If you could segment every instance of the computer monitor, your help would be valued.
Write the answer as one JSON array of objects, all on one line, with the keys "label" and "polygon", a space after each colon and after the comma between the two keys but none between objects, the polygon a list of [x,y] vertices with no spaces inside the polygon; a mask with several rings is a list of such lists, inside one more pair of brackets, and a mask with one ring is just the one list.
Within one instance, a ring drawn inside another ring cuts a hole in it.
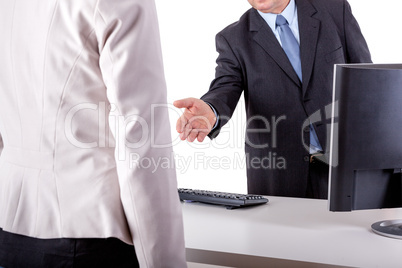
[{"label": "computer monitor", "polygon": [[[331,130],[329,188],[329,210],[334,211],[347,211],[367,209],[393,208],[402,207],[402,68],[402,64],[340,64],[335,66]],[[402,221],[376,223],[371,226],[375,232],[394,237],[402,238]],[[397,223],[396,227],[392,224]]]}]

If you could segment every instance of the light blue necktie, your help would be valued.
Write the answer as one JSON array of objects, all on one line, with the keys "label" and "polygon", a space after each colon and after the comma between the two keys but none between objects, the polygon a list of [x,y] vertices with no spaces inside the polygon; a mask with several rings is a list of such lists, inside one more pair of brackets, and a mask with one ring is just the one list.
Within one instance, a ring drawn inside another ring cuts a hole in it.
[{"label": "light blue necktie", "polygon": [[276,21],[276,25],[279,26],[280,30],[281,30],[279,34],[282,45],[282,47],[286,54],[289,60],[300,80],[301,82],[302,80],[302,75],[300,55],[300,50],[299,45],[291,30],[287,21],[282,15],[278,15]]},{"label": "light blue necktie", "polygon": [[[282,45],[282,47],[286,54],[289,60],[301,82],[302,80],[302,73],[300,55],[300,48],[298,43],[290,28],[287,20],[281,15],[277,15],[276,24],[281,30],[279,34]],[[320,146],[316,132],[312,125],[310,125],[310,146],[312,152],[321,151],[322,147]]]}]

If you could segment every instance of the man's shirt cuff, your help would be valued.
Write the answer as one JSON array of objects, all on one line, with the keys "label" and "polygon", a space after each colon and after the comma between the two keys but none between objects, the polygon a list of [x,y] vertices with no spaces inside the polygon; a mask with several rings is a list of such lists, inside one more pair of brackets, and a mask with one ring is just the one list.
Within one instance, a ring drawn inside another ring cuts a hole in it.
[{"label": "man's shirt cuff", "polygon": [[208,102],[206,102],[211,108],[212,109],[214,113],[216,118],[216,122],[215,123],[211,130],[211,131],[213,130],[217,127],[219,120],[219,115],[216,110],[213,106],[213,105]]}]

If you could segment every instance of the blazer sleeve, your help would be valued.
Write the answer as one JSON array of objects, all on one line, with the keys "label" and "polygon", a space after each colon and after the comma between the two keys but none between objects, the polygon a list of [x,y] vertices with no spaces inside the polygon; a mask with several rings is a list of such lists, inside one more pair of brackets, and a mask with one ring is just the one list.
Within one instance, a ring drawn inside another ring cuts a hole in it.
[{"label": "blazer sleeve", "polygon": [[353,15],[349,3],[345,0],[344,7],[344,24],[343,22],[345,34],[344,34],[345,38],[347,63],[372,63],[371,56],[368,46],[359,26],[357,21]]},{"label": "blazer sleeve", "polygon": [[215,138],[219,134],[220,130],[230,119],[234,111],[243,91],[244,85],[241,67],[239,62],[232,48],[226,38],[219,32],[216,36],[216,49],[219,54],[216,61],[217,65],[215,74],[215,78],[212,82],[209,90],[201,99],[213,106],[219,116],[219,120],[216,126],[208,136],[211,138]]},{"label": "blazer sleeve", "polygon": [[4,147],[3,138],[2,140],[1,132],[0,135],[0,156]]},{"label": "blazer sleeve", "polygon": [[172,148],[171,133],[167,107],[166,89],[155,4],[153,0],[99,0],[94,16],[95,30],[99,45],[99,62],[111,107],[109,122],[116,141],[115,157],[123,207],[131,233],[140,267],[186,267],[182,213],[177,190],[177,185]]}]

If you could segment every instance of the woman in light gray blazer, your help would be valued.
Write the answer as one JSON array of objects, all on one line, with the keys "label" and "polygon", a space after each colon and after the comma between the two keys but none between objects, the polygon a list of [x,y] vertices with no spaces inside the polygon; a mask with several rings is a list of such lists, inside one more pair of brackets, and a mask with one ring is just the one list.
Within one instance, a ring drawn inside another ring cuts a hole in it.
[{"label": "woman in light gray blazer", "polygon": [[185,267],[184,240],[181,211],[172,156],[170,128],[166,104],[166,90],[155,5],[153,0],[9,0],[0,2],[0,141],[0,256],[0,266],[9,267],[94,267],[135,267],[137,260],[141,267]]}]

